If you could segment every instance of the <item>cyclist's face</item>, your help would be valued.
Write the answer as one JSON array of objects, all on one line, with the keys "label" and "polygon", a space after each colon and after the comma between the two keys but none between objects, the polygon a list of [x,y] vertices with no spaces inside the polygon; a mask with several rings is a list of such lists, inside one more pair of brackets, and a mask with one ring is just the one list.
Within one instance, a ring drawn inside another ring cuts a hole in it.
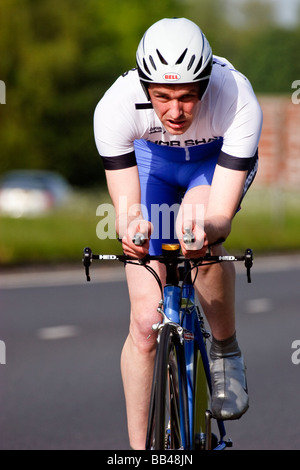
[{"label": "cyclist's face", "polygon": [[153,107],[158,117],[168,132],[173,135],[180,135],[187,131],[193,121],[196,109],[196,105],[199,100],[199,89],[198,84],[165,85],[163,84],[150,84],[148,90]]}]

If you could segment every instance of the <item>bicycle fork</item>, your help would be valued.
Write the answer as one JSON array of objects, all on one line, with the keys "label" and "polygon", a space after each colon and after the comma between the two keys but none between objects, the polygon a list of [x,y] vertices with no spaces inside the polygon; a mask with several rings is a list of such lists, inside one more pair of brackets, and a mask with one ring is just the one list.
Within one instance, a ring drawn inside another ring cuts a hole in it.
[{"label": "bicycle fork", "polygon": [[[200,355],[199,348],[194,346],[196,339],[194,335],[196,331],[196,323],[199,323],[197,308],[194,303],[194,291],[191,285],[183,286],[182,299],[180,286],[168,285],[164,289],[164,301],[161,302],[157,310],[163,315],[163,320],[152,327],[153,331],[159,331],[167,323],[172,324],[177,333],[181,343],[184,344],[187,382],[188,410],[188,416],[181,416],[182,429],[181,429],[184,448],[188,449],[199,448],[204,449],[207,441],[211,441],[209,431],[211,428],[208,422],[209,415],[206,414],[208,407],[207,371],[203,366],[201,356],[196,362],[194,356],[196,354]],[[183,421],[188,419],[188,436]],[[200,331],[201,336],[204,333]],[[194,369],[197,364],[197,370]]]},{"label": "bicycle fork", "polygon": [[[207,442],[211,442],[210,428],[207,424],[207,412],[209,404],[209,397],[207,383],[207,377],[208,371],[203,360],[203,347],[206,353],[205,339],[209,334],[204,330],[202,320],[198,309],[195,304],[195,296],[193,287],[188,284],[183,286],[181,311],[182,323],[184,330],[188,332],[185,336],[185,351],[188,379],[189,416],[190,426],[190,449],[205,450]],[[202,349],[198,348],[201,341]]]}]

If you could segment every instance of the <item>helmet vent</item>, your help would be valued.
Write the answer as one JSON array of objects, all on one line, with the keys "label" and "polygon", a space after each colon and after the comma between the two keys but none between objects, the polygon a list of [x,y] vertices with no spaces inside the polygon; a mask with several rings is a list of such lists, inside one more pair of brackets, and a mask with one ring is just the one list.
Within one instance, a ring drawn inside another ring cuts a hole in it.
[{"label": "helmet vent", "polygon": [[160,60],[162,64],[167,65],[168,65],[167,61],[165,60],[157,48],[156,51]]},{"label": "helmet vent", "polygon": [[150,75],[151,75],[151,73],[148,67],[144,58],[143,59],[143,63],[145,71]]},{"label": "helmet vent", "polygon": [[193,54],[187,67],[187,70],[190,70],[195,60],[195,55]]},{"label": "helmet vent", "polygon": [[157,70],[153,57],[150,55],[149,58],[149,60],[154,69]]},{"label": "helmet vent", "polygon": [[[198,80],[202,80],[210,76],[212,69],[212,57],[205,67],[202,71],[195,79]],[[196,73],[196,70],[195,71]]]},{"label": "helmet vent", "polygon": [[176,63],[177,64],[175,65],[180,64],[182,63],[184,59],[188,49],[186,48],[182,54],[179,58]]},{"label": "helmet vent", "polygon": [[199,62],[194,72],[195,75],[200,69],[202,65],[202,62],[203,58],[201,57]]}]

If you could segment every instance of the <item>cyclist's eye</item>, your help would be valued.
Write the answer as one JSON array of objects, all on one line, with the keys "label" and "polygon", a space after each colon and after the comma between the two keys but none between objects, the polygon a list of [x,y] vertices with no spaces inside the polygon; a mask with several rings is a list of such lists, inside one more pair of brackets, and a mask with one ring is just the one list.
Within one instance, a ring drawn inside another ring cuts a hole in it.
[{"label": "cyclist's eye", "polygon": [[166,102],[169,101],[169,97],[165,95],[158,95],[156,98],[160,101]]},{"label": "cyclist's eye", "polygon": [[183,95],[180,100],[184,102],[188,102],[194,100],[196,96],[197,95],[191,94],[186,94],[188,95]]}]

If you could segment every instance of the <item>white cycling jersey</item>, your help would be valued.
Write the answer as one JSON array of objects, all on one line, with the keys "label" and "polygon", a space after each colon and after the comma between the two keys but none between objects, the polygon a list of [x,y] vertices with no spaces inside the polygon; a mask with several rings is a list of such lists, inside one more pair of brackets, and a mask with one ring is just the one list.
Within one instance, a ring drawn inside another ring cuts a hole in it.
[{"label": "white cycling jersey", "polygon": [[176,136],[169,133],[165,130],[145,94],[140,82],[137,70],[133,69],[117,79],[115,83],[111,86],[97,105],[94,116],[94,131],[97,148],[104,161],[105,169],[124,168],[135,165],[134,148],[134,141],[141,139],[162,146],[181,148],[184,155],[190,147],[200,146],[221,139],[221,149],[219,163],[228,168],[248,169],[251,161],[257,150],[262,124],[262,114],[260,106],[248,79],[234,68],[226,59],[214,56],[212,72],[209,85],[201,101],[198,102],[194,121],[184,134]]}]

